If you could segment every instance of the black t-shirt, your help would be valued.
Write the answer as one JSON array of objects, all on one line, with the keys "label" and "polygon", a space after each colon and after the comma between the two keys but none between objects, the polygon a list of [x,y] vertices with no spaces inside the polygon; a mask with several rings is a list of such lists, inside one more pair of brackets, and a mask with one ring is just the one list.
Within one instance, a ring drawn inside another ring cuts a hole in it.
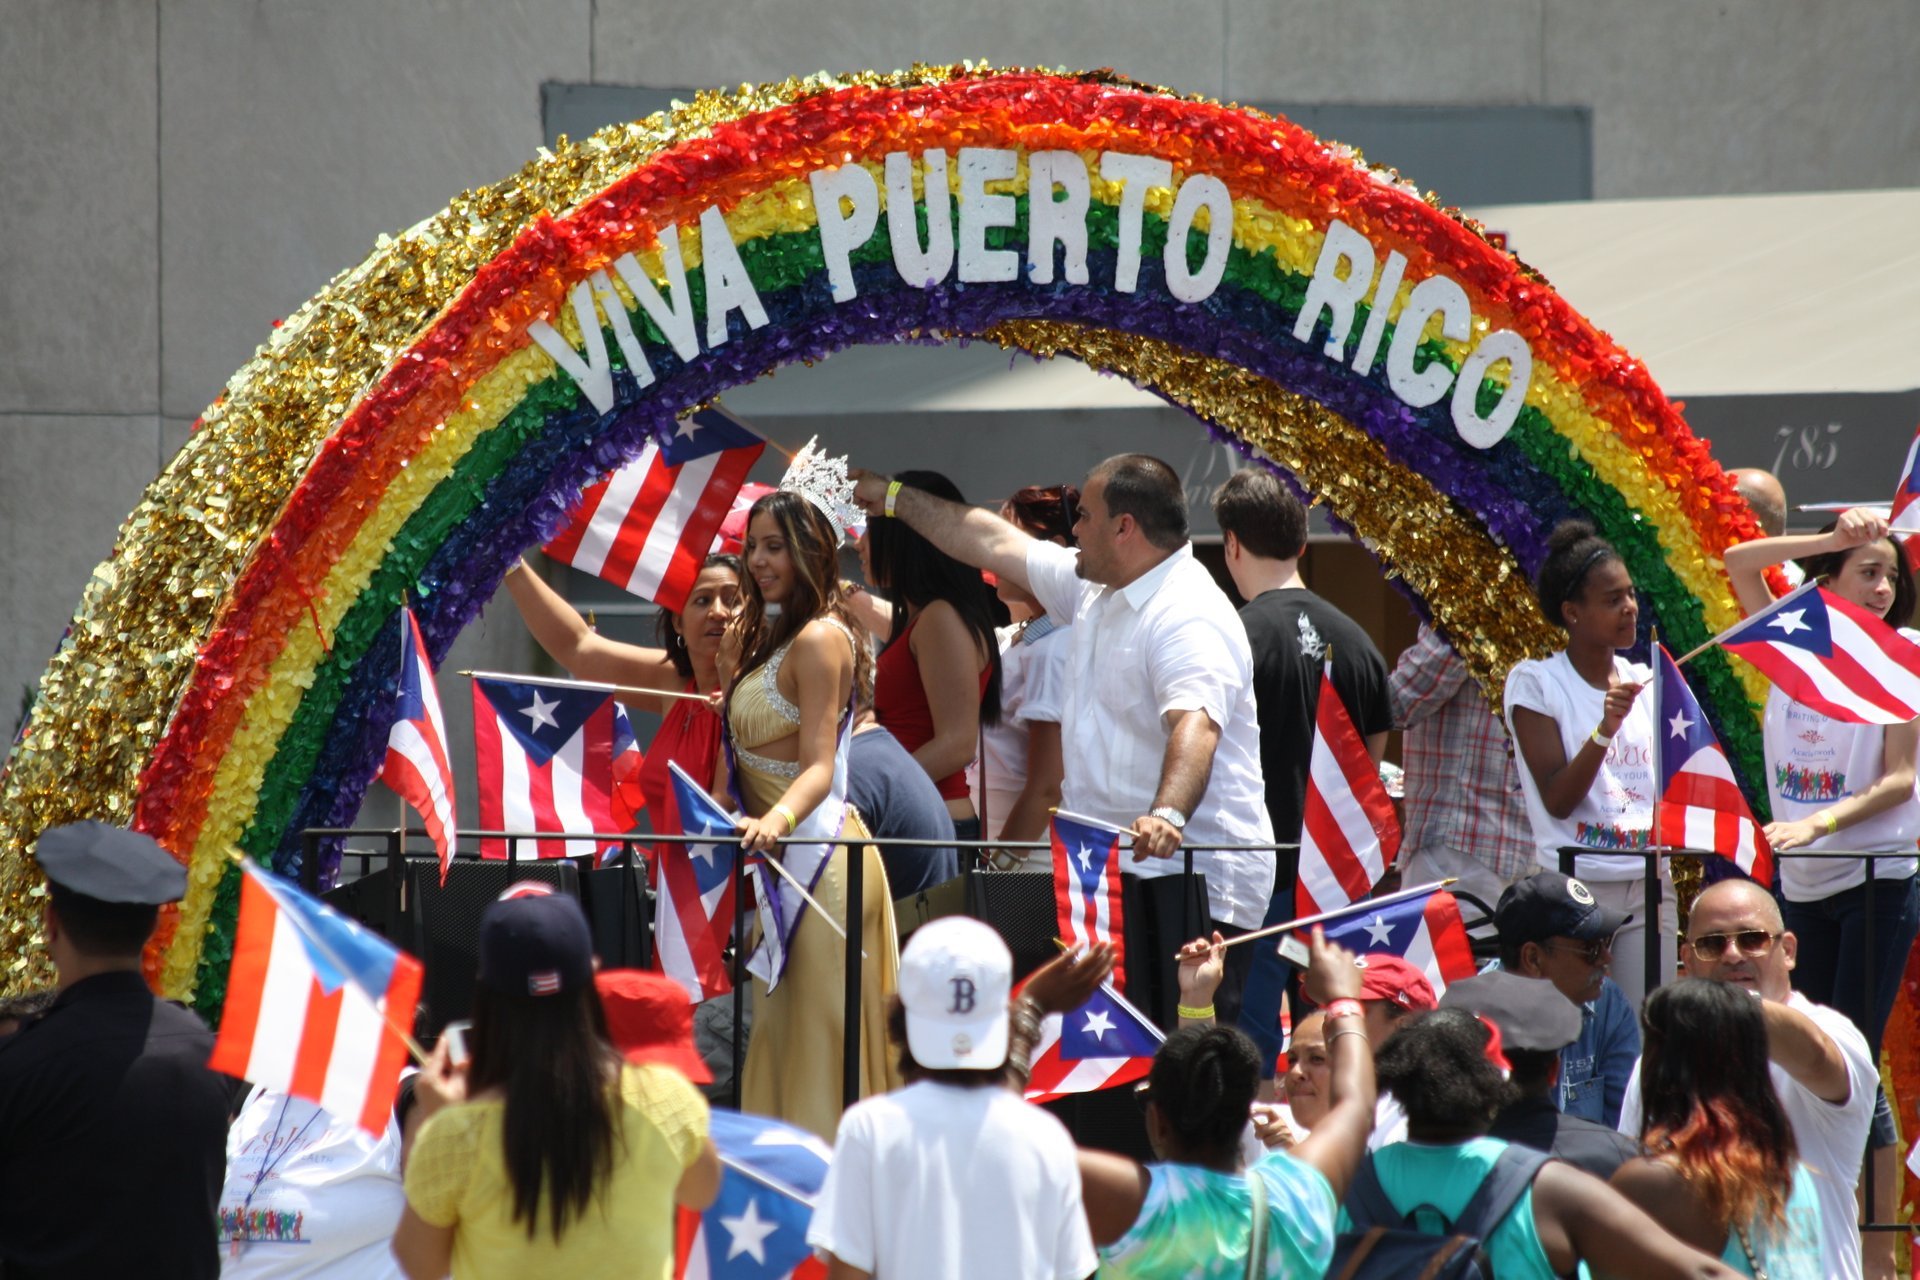
[{"label": "black t-shirt", "polygon": [[65,990],[44,1016],[0,1043],[0,1255],[7,1280],[46,1276],[74,1280],[124,1276],[216,1277],[221,1271],[215,1230],[218,1197],[224,1178],[229,1095],[227,1078],[206,1068],[214,1038],[195,1014],[155,998],[137,972],[113,972],[86,979]]},{"label": "black t-shirt", "polygon": [[[1248,634],[1253,660],[1253,683],[1260,728],[1260,751],[1269,813],[1277,843],[1297,842],[1300,835],[1322,668],[1332,645],[1333,683],[1362,737],[1392,728],[1387,664],[1368,634],[1339,610],[1307,589],[1267,590],[1238,611]],[[1297,874],[1297,853],[1283,850],[1277,855],[1275,892],[1291,899]]]}]

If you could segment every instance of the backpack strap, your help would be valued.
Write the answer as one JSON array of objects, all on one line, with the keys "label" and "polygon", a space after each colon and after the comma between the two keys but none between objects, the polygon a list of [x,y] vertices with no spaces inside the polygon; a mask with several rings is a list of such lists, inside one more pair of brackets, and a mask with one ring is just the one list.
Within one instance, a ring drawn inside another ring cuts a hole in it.
[{"label": "backpack strap", "polygon": [[1355,1231],[1364,1233],[1371,1228],[1401,1228],[1408,1221],[1391,1202],[1377,1176],[1372,1154],[1368,1153],[1358,1166],[1350,1182],[1344,1204]]},{"label": "backpack strap", "polygon": [[1247,1280],[1263,1280],[1266,1275],[1267,1240],[1269,1225],[1268,1193],[1264,1181],[1255,1169],[1248,1169],[1246,1176],[1251,1196],[1251,1231],[1245,1276]]},{"label": "backpack strap", "polygon": [[1510,1143],[1501,1153],[1453,1225],[1455,1232],[1484,1242],[1532,1184],[1541,1167],[1550,1159],[1548,1153]]}]

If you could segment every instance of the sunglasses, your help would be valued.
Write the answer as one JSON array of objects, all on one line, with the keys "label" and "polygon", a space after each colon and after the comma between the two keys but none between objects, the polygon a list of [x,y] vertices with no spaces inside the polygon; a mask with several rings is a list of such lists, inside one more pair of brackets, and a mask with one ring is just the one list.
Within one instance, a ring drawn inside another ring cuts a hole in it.
[{"label": "sunglasses", "polygon": [[1691,948],[1706,960],[1718,960],[1732,947],[1745,954],[1757,958],[1767,956],[1782,934],[1757,929],[1740,931],[1729,934],[1720,933],[1703,935],[1690,941]]},{"label": "sunglasses", "polygon": [[1598,966],[1605,961],[1615,941],[1615,934],[1585,943],[1565,943],[1551,940],[1540,943],[1543,948],[1551,950],[1569,952],[1578,956],[1591,966]]}]

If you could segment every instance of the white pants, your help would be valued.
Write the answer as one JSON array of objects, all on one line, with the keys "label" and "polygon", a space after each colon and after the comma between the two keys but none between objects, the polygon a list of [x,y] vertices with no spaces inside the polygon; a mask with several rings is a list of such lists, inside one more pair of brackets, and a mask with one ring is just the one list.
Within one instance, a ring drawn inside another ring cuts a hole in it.
[{"label": "white pants", "polygon": [[[1504,880],[1481,861],[1469,853],[1443,845],[1434,845],[1403,857],[1400,865],[1402,887],[1412,887],[1450,877],[1456,878],[1459,882],[1450,888],[1452,892],[1469,894],[1484,904],[1489,918],[1477,924],[1481,913],[1473,903],[1461,902],[1461,916],[1471,924],[1470,933],[1477,938],[1492,938],[1496,932],[1490,917],[1510,881]],[[1530,866],[1522,870],[1521,877],[1531,874],[1534,868]]]},{"label": "white pants", "polygon": [[[1598,903],[1634,916],[1619,932],[1614,942],[1610,975],[1637,1011],[1650,985],[1646,967],[1646,881],[1644,877],[1627,880],[1605,881],[1583,880]],[[1654,986],[1673,979],[1677,957],[1677,911],[1676,896],[1663,861],[1661,869],[1658,926],[1660,933],[1660,966]]]}]

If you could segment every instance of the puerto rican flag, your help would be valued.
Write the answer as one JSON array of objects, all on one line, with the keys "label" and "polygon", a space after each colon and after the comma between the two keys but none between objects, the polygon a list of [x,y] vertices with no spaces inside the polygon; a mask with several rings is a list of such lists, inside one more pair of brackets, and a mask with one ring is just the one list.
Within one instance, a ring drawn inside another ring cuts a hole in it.
[{"label": "puerto rican flag", "polygon": [[1450,983],[1475,976],[1477,968],[1458,905],[1452,894],[1437,889],[1428,894],[1417,895],[1376,907],[1362,901],[1322,925],[1326,938],[1363,957],[1369,954],[1396,954],[1424,972],[1438,998]]},{"label": "puerto rican flag", "polygon": [[1118,988],[1125,989],[1122,879],[1121,830],[1057,815],[1050,822],[1055,900],[1060,939],[1071,948],[1109,941],[1116,951],[1112,980]]},{"label": "puerto rican flag", "polygon": [[603,578],[657,604],[669,612],[679,612],[749,471],[765,450],[765,441],[742,423],[715,407],[684,418],[667,442],[651,441],[637,459],[583,492],[571,525],[544,548],[550,556]]},{"label": "puerto rican flag", "polygon": [[[614,818],[612,808],[615,708],[611,693],[487,678],[473,680],[474,723],[481,826],[491,830],[581,833],[590,838],[574,840],[558,838],[519,841],[519,854],[543,857],[591,855],[600,847],[592,833],[617,834],[628,829]],[[482,839],[479,852],[486,858],[507,857],[506,839]]]},{"label": "puerto rican flag", "polygon": [[1873,615],[1810,582],[1719,636],[1721,646],[1751,663],[1792,699],[1843,722],[1885,725],[1909,722],[1920,715],[1920,647]]},{"label": "puerto rican flag", "polygon": [[1302,917],[1334,910],[1365,897],[1383,877],[1398,851],[1401,836],[1398,823],[1374,762],[1330,679],[1330,664],[1323,668],[1303,816],[1295,910]]},{"label": "puerto rican flag", "polygon": [[671,775],[670,809],[661,822],[663,834],[726,836],[727,842],[708,844],[659,844],[655,854],[659,870],[655,919],[655,957],[658,968],[687,989],[694,1004],[732,990],[722,951],[732,923],[735,891],[734,866],[739,850],[736,822],[675,762],[668,762]]},{"label": "puerto rican flag", "polygon": [[420,814],[439,857],[441,883],[445,883],[456,837],[456,811],[444,716],[424,640],[410,607],[403,607],[401,627],[402,654],[397,689],[398,711],[391,728],[380,778]]},{"label": "puerto rican flag", "polygon": [[1658,647],[1659,795],[1655,816],[1661,841],[1686,848],[1710,851],[1731,858],[1742,871],[1762,884],[1771,884],[1772,866],[1770,847],[1737,783],[1721,744],[1664,644]]},{"label": "puerto rican flag", "polygon": [[815,1258],[805,1239],[833,1152],[818,1136],[780,1121],[716,1108],[710,1115],[710,1133],[724,1170],[717,1201],[703,1213],[677,1211],[675,1280],[816,1280],[826,1275],[825,1266]]},{"label": "puerto rican flag", "polygon": [[386,1132],[408,1050],[403,1033],[411,1031],[423,974],[422,966],[377,935],[250,863],[242,863],[241,897],[221,1025],[209,1067],[314,1102],[337,1117],[350,1118],[377,1139]]},{"label": "puerto rican flag", "polygon": [[1150,1070],[1153,1056],[1165,1038],[1162,1032],[1109,984],[1103,983],[1086,1004],[1068,1014],[1049,1014],[1042,1022],[1041,1038],[1034,1048],[1025,1099],[1030,1102],[1049,1102],[1068,1095],[1112,1088],[1144,1078]]},{"label": "puerto rican flag", "polygon": [[1920,533],[1920,506],[1916,506],[1916,499],[1920,499],[1920,431],[1917,431],[1907,453],[1891,508],[1890,521],[1892,529],[1899,533]]},{"label": "puerto rican flag", "polygon": [[751,507],[759,498],[775,491],[775,486],[756,483],[748,483],[743,485],[733,501],[731,508],[720,524],[711,548],[711,553],[742,554]]}]

